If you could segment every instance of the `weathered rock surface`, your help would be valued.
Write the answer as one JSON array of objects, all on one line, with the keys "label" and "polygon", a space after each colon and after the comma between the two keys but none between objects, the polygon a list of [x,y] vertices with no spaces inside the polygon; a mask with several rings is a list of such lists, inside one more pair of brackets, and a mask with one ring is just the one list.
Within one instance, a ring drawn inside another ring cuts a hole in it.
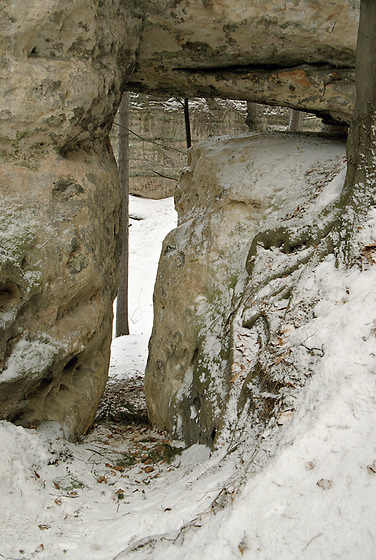
[{"label": "weathered rock surface", "polygon": [[29,425],[45,420],[57,420],[66,427],[67,434],[74,438],[89,427],[107,379],[112,327],[112,302],[116,293],[117,277],[116,264],[120,249],[116,234],[119,228],[118,209],[120,203],[116,170],[108,153],[99,148],[90,154],[76,153],[64,158],[52,154],[39,165],[39,174],[30,169],[3,164],[0,174],[1,180],[3,209],[0,218],[0,365],[0,403],[1,417]]},{"label": "weathered rock surface", "polygon": [[344,142],[299,135],[260,133],[232,139],[216,139],[201,143],[192,150],[189,169],[183,174],[176,197],[179,225],[165,239],[159,266],[154,296],[154,323],[145,382],[145,390],[150,417],[157,426],[191,443],[197,441],[211,445],[230,422],[236,424],[246,402],[251,401],[252,413],[247,409],[247,421],[261,424],[276,402],[281,406],[281,393],[287,403],[291,390],[303,385],[309,373],[312,356],[296,335],[294,354],[300,365],[286,367],[284,360],[291,361],[292,349],[284,345],[291,334],[312,310],[309,297],[297,303],[298,283],[304,284],[308,264],[320,242],[301,235],[308,224],[314,224],[341,192],[345,167]]},{"label": "weathered rock surface", "polygon": [[74,437],[84,432],[90,425],[107,378],[112,325],[112,301],[116,293],[118,279],[117,264],[120,248],[118,242],[120,202],[116,164],[111,151],[108,135],[119,100],[123,75],[132,65],[139,38],[139,20],[126,19],[122,2],[99,3],[82,0],[68,3],[60,0],[51,0],[47,3],[12,1],[1,2],[1,92],[0,153],[1,164],[0,263],[0,417],[28,425],[54,419],[65,426],[69,436]]},{"label": "weathered rock surface", "polygon": [[[237,97],[304,108],[347,121],[353,108],[353,68],[358,2],[339,0],[334,4],[313,0],[292,3],[224,0],[220,2],[167,0],[131,2],[120,0],[53,0],[41,1],[4,0],[0,1],[0,92],[1,96],[0,145],[2,211],[0,217],[1,246],[0,261],[0,418],[31,424],[54,419],[67,426],[67,432],[74,438],[89,426],[106,379],[110,341],[112,302],[117,286],[118,226],[120,206],[115,164],[108,137],[123,90],[131,85],[146,91],[163,91],[187,95]],[[208,409],[208,420],[202,419],[205,434],[212,426]],[[233,211],[243,215],[243,202]]]},{"label": "weathered rock surface", "polygon": [[176,1],[171,2],[156,4],[145,17],[135,73],[129,80],[130,89],[142,91],[172,93],[183,96],[222,97],[289,106],[348,122],[353,111],[355,51],[360,4],[358,0],[340,0],[333,2],[318,0],[298,0],[290,3],[277,0],[253,0],[249,2],[237,0],[208,1],[204,0]]}]

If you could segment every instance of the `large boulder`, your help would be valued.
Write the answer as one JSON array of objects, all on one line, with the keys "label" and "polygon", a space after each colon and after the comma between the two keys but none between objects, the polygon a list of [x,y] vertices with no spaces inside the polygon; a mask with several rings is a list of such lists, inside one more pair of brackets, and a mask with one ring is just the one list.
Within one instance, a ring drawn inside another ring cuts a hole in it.
[{"label": "large boulder", "polygon": [[123,76],[133,66],[140,33],[139,19],[128,18],[121,2],[102,3],[79,0],[68,3],[61,0],[50,0],[46,3],[8,0],[1,6],[1,68],[0,177],[2,209],[0,220],[0,416],[27,426],[46,420],[54,420],[65,426],[69,437],[79,436],[90,426],[107,379],[112,327],[112,305],[118,282],[120,196],[116,166],[108,136],[119,101]]},{"label": "large boulder", "polygon": [[[232,139],[215,139],[198,144],[190,154],[190,165],[181,178],[176,197],[179,225],[165,239],[160,260],[154,296],[154,321],[145,380],[145,390],[150,417],[157,427],[185,440],[189,444],[197,441],[212,445],[232,422],[235,426],[246,402],[251,401],[254,414],[247,413],[248,422],[256,420],[261,425],[275,403],[288,402],[288,394],[302,385],[311,370],[310,343],[302,347],[298,334],[292,335],[299,327],[305,314],[312,312],[309,296],[304,303],[304,277],[311,261],[319,254],[320,232],[316,239],[305,232],[309,224],[324,224],[328,218],[330,205],[341,193],[345,166],[345,142],[292,134],[260,133]],[[299,366],[291,366],[294,357],[299,357]],[[326,219],[317,217],[327,211]]]},{"label": "large boulder", "polygon": [[116,169],[110,156],[100,148],[89,153],[77,153],[65,158],[52,154],[38,165],[39,174],[32,169],[4,164],[0,172],[3,209],[0,218],[0,363],[2,367],[0,375],[0,408],[2,417],[29,426],[44,420],[55,420],[64,425],[69,436],[74,437],[84,432],[90,425],[107,379],[112,328],[112,302],[115,295],[118,278],[116,263],[119,257],[120,248],[117,236],[119,229],[118,209],[120,205]]}]

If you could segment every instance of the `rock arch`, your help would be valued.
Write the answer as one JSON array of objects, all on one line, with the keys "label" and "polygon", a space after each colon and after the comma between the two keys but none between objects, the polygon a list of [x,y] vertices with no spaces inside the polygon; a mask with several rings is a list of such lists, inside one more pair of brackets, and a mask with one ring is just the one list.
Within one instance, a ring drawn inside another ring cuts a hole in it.
[{"label": "rock arch", "polygon": [[353,109],[355,45],[359,2],[352,0],[339,0],[332,6],[320,0],[303,0],[291,3],[280,0],[254,1],[167,0],[131,2],[120,0],[56,0],[40,1],[5,0],[0,4],[1,40],[1,81],[0,178],[2,207],[0,223],[0,417],[26,425],[55,419],[65,426],[70,437],[77,437],[89,427],[107,378],[112,320],[112,302],[116,293],[118,277],[120,199],[116,167],[108,136],[122,92],[128,88],[141,91],[240,98],[309,110],[333,120],[348,122]]}]

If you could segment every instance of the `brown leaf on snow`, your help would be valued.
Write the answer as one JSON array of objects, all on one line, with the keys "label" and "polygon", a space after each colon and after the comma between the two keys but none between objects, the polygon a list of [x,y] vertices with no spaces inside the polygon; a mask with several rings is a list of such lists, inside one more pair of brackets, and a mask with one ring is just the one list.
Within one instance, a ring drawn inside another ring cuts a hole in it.
[{"label": "brown leaf on snow", "polygon": [[107,477],[103,476],[99,476],[97,479],[97,482],[100,483],[105,482],[107,481]]},{"label": "brown leaf on snow", "polygon": [[244,541],[241,541],[238,546],[238,548],[241,554],[243,555],[245,550],[248,548],[246,544],[245,545]]},{"label": "brown leaf on snow", "polygon": [[150,466],[148,466],[143,469],[145,473],[150,473],[154,471],[154,467]]},{"label": "brown leaf on snow", "polygon": [[39,529],[43,530],[47,530],[47,529],[51,528],[51,526],[47,524],[38,524]]},{"label": "brown leaf on snow", "polygon": [[317,485],[321,488],[325,490],[330,489],[333,485],[333,481],[331,480],[324,479],[320,479],[317,483]]},{"label": "brown leaf on snow", "polygon": [[36,477],[36,478],[40,479],[40,477],[39,473],[35,470],[34,469],[34,473]]},{"label": "brown leaf on snow", "polygon": [[367,466],[367,469],[368,473],[372,474],[376,474],[376,459],[372,464]]},{"label": "brown leaf on snow", "polygon": [[277,360],[271,365],[278,365],[288,354],[288,352],[287,352],[283,354],[278,357]]},{"label": "brown leaf on snow", "polygon": [[277,420],[277,424],[279,425],[283,425],[290,421],[293,417],[294,415],[293,411],[284,411],[278,416]]},{"label": "brown leaf on snow", "polygon": [[235,382],[238,378],[240,374],[240,370],[239,372],[235,373],[231,379],[231,382]]},{"label": "brown leaf on snow", "polygon": [[271,345],[274,346],[283,346],[287,341],[288,340],[287,337],[282,338],[281,336],[280,336],[275,339],[271,341]]},{"label": "brown leaf on snow", "polygon": [[374,254],[374,250],[376,247],[376,242],[371,242],[363,247],[362,252],[362,254],[371,265],[375,264]]},{"label": "brown leaf on snow", "polygon": [[55,482],[53,482],[53,483],[55,487],[55,488],[59,490],[60,488],[59,484]]}]

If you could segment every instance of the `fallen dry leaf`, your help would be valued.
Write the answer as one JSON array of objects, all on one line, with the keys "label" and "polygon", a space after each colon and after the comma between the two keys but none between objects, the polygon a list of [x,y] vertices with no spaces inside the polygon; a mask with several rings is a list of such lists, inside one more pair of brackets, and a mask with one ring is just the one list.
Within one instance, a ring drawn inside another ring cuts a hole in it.
[{"label": "fallen dry leaf", "polygon": [[44,530],[46,530],[50,528],[51,526],[47,524],[38,524],[39,529]]},{"label": "fallen dry leaf", "polygon": [[333,485],[333,481],[331,480],[324,479],[320,479],[317,483],[317,485],[321,488],[325,490],[330,489]]},{"label": "fallen dry leaf", "polygon": [[288,352],[287,352],[283,354],[278,357],[277,360],[271,365],[278,365],[288,354]]},{"label": "fallen dry leaf", "polygon": [[278,416],[277,420],[277,424],[279,425],[283,425],[290,421],[293,418],[294,414],[292,411],[284,411]]},{"label": "fallen dry leaf", "polygon": [[244,541],[241,541],[238,546],[238,548],[241,554],[243,555],[245,550],[248,548],[246,544],[245,545]]},{"label": "fallen dry leaf", "polygon": [[235,382],[238,378],[240,374],[240,370],[239,372],[235,373],[231,379],[231,382]]}]

